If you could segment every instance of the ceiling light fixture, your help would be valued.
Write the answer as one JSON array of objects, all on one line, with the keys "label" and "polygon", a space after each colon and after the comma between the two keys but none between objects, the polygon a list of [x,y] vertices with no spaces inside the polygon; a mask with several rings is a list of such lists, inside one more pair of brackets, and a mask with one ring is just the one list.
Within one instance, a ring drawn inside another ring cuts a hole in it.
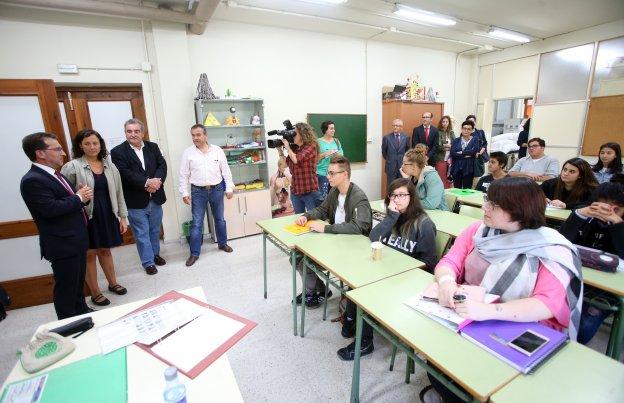
[{"label": "ceiling light fixture", "polygon": [[427,11],[406,6],[399,4],[395,4],[394,14],[398,16],[403,17],[411,21],[418,23],[430,24],[444,26],[451,26],[456,25],[457,21],[452,17]]},{"label": "ceiling light fixture", "polygon": [[298,0],[301,1],[310,3],[329,4],[335,4],[333,5],[343,4],[347,2],[349,0]]},{"label": "ceiling light fixture", "polygon": [[526,35],[512,31],[502,29],[493,27],[488,31],[488,35],[495,38],[503,40],[523,43],[527,43],[531,41],[531,38]]}]

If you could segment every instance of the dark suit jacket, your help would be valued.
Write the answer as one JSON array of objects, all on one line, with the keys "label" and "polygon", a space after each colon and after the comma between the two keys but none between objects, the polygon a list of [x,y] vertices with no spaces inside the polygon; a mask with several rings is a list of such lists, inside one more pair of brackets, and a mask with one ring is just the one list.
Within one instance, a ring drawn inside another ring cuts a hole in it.
[{"label": "dark suit jacket", "polygon": [[450,154],[452,159],[451,172],[454,177],[461,171],[461,177],[474,176],[475,155],[480,151],[481,145],[481,140],[478,136],[473,136],[463,151],[461,148],[461,136],[454,139],[451,145]]},{"label": "dark suit jacket", "polygon": [[128,208],[137,209],[145,208],[151,200],[160,205],[166,202],[166,198],[163,185],[157,192],[150,194],[145,188],[146,180],[157,177],[161,179],[164,185],[167,173],[167,166],[164,158],[157,144],[149,141],[144,141],[143,155],[144,154],[145,169],[142,168],[141,162],[135,152],[127,141],[126,141],[111,150],[111,157],[113,162],[119,170],[121,178],[125,201]]},{"label": "dark suit jacket", "polygon": [[422,124],[413,129],[412,138],[412,148],[416,145],[420,143],[428,145],[428,161],[429,165],[435,165],[436,160],[436,156],[438,145],[438,129],[432,125],[430,126],[429,130],[429,134],[428,141],[425,141],[425,130]]},{"label": "dark suit jacket", "polygon": [[[77,195],[69,195],[65,187],[55,178],[37,166],[32,165],[31,169],[23,176],[20,186],[21,195],[34,220],[39,232],[39,237],[41,256],[50,261],[57,259],[67,258],[85,252],[88,247],[88,234],[83,211],[83,204]],[[69,186],[72,184],[65,178]]]},{"label": "dark suit jacket", "polygon": [[403,162],[403,158],[409,146],[408,143],[408,136],[402,132],[400,134],[399,146],[397,147],[394,133],[390,133],[382,138],[382,155],[386,161],[385,166],[386,173],[393,173],[398,174]]}]

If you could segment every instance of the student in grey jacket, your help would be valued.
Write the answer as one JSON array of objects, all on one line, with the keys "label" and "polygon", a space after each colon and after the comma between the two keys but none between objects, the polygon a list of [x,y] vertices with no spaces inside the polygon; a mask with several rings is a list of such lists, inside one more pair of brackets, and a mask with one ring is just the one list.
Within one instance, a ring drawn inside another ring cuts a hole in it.
[{"label": "student in grey jacket", "polygon": [[[395,180],[390,184],[385,201],[387,207],[386,216],[370,233],[370,241],[380,241],[387,246],[424,262],[427,271],[432,272],[438,260],[435,246],[436,228],[423,209],[413,183],[408,178],[400,178]],[[355,332],[355,324],[356,306],[350,299],[347,303],[346,316],[341,333],[344,338],[352,338]],[[361,356],[369,354],[374,350],[373,339],[373,328],[364,322],[362,332]],[[355,341],[338,351],[337,354],[342,360],[349,361],[354,359],[355,351]]]},{"label": "student in grey jacket", "polygon": [[[348,159],[340,154],[331,158],[327,174],[331,189],[322,204],[298,217],[295,222],[300,225],[305,225],[308,220],[318,220],[309,224],[312,231],[323,233],[368,235],[372,226],[372,211],[366,195],[358,186],[350,181],[350,164]],[[315,273],[309,270],[306,278],[305,305],[309,308],[316,308],[325,301],[325,285]],[[297,305],[303,301],[301,293],[296,299]],[[298,263],[297,270],[302,274],[302,266]],[[331,297],[331,291],[328,290],[327,298]],[[327,220],[329,225],[321,221]]]},{"label": "student in grey jacket", "polygon": [[90,203],[85,206],[88,221],[87,226],[89,238],[89,248],[87,252],[86,274],[85,281],[90,291],[92,304],[103,306],[111,303],[102,293],[97,282],[96,257],[99,261],[108,282],[108,291],[120,295],[126,294],[127,290],[117,282],[113,260],[110,248],[121,245],[122,241],[121,235],[126,232],[128,226],[127,219],[128,213],[124,198],[121,180],[119,172],[115,165],[107,159],[108,153],[104,140],[98,132],[89,129],[85,129],[77,133],[73,141],[72,152],[74,159],[65,164],[61,171],[76,188],[86,185],[93,189],[93,197]]}]

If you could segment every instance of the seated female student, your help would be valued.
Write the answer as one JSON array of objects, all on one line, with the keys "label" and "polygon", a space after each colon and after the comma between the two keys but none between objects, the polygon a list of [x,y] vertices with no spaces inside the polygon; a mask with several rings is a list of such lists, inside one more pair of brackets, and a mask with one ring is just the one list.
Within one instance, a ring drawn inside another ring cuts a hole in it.
[{"label": "seated female student", "polygon": [[[600,184],[593,192],[590,205],[576,210],[570,215],[560,229],[561,234],[573,243],[615,254],[624,259],[624,204],[624,184],[611,182]],[[577,339],[579,343],[586,344],[591,340],[602,323],[611,312],[607,310],[600,309],[588,304],[584,304],[582,313],[579,333]],[[594,294],[598,290],[592,289]]]},{"label": "seated female student", "polygon": [[490,153],[490,158],[488,162],[488,168],[489,174],[481,177],[475,187],[476,190],[480,191],[485,193],[492,182],[495,180],[501,179],[507,176],[507,172],[503,169],[506,167],[508,159],[506,154],[499,151]]},{"label": "seated female student", "polygon": [[561,171],[559,177],[546,180],[540,185],[547,199],[548,205],[565,209],[573,209],[579,205],[586,204],[589,200],[593,189],[598,185],[590,166],[586,161],[580,158],[572,158],[565,162]]},{"label": "seated female student", "polygon": [[424,209],[429,210],[439,209],[440,210],[449,210],[444,195],[444,186],[436,170],[427,164],[427,147],[418,143],[414,149],[409,150],[404,156],[402,165],[400,172],[403,178],[411,180],[416,187],[417,194]]},{"label": "seated female student", "polygon": [[609,142],[600,146],[599,159],[592,169],[597,179],[598,183],[602,183],[609,182],[611,178],[614,174],[623,173],[622,154],[620,144],[613,142]]},{"label": "seated female student", "polygon": [[[389,247],[420,260],[425,263],[427,271],[432,272],[437,260],[435,243],[436,231],[435,226],[423,209],[417,196],[415,187],[409,179],[399,178],[390,183],[385,201],[387,209],[385,218],[371,230],[369,237],[373,241],[380,241]],[[346,310],[346,316],[341,333],[344,338],[354,337],[355,329],[356,305],[348,299]],[[373,328],[364,321],[362,333],[361,355],[371,354],[374,349],[373,340]],[[340,359],[347,361],[353,360],[355,352],[355,341],[346,347],[339,349],[337,353]],[[434,173],[437,177],[437,172],[433,169]]]},{"label": "seated female student", "polygon": [[[576,256],[576,250],[572,244],[555,230],[545,226],[545,199],[538,185],[529,178],[508,177],[494,181],[489,187],[483,208],[484,220],[471,225],[459,235],[451,249],[440,261],[435,269],[435,278],[439,286],[439,300],[441,304],[453,309],[462,317],[479,321],[491,319],[524,322],[537,321],[561,331],[567,330],[572,340],[576,339],[581,307],[582,284],[580,260]],[[490,293],[500,295],[500,303],[488,304],[470,300],[454,304],[453,297],[458,289],[458,284],[481,285]],[[457,401],[457,397],[433,377],[429,376],[433,388],[425,388],[421,393],[422,401],[433,401],[441,395],[445,403]]]}]

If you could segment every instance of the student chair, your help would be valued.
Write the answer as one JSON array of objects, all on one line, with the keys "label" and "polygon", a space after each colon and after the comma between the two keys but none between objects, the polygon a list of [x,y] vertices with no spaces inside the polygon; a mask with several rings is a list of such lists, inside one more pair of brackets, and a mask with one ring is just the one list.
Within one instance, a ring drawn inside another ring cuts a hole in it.
[{"label": "student chair", "polygon": [[475,207],[472,206],[462,205],[459,210],[459,214],[483,220],[484,213],[482,209]]},{"label": "student chair", "polygon": [[439,260],[442,257],[447,250],[451,237],[448,233],[438,232],[435,239],[436,249],[436,253]]},{"label": "student chair", "polygon": [[448,192],[445,192],[444,196],[448,207],[451,212],[455,212],[455,205],[457,200],[457,196]]}]

